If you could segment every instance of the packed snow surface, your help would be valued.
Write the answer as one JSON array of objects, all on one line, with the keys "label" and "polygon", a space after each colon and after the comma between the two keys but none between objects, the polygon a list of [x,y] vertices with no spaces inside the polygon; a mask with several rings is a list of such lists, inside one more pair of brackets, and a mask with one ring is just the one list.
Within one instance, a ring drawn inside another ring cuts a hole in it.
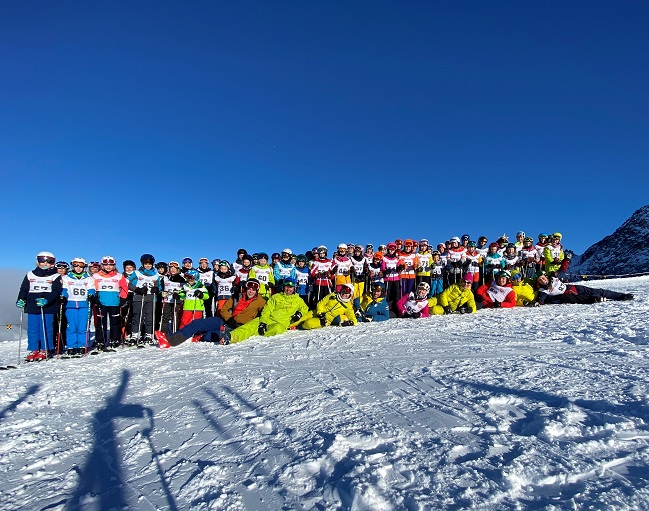
[{"label": "packed snow surface", "polygon": [[[328,510],[511,509],[649,509],[649,331],[649,277],[587,283],[591,286],[635,293],[635,301],[482,311],[474,315],[456,315],[292,332],[271,338],[254,337],[237,345],[225,346],[188,342],[175,349],[133,349],[70,360],[50,360],[0,372],[3,392],[0,397],[0,508],[4,510],[123,509],[211,510],[310,509]],[[15,364],[18,342],[0,343],[0,360]]]}]

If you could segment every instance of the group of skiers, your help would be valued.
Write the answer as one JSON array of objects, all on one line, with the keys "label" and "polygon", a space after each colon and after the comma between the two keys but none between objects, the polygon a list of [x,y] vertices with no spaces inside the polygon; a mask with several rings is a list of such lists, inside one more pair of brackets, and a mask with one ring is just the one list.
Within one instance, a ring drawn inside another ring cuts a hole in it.
[{"label": "group of skiers", "polygon": [[16,304],[28,314],[28,361],[42,360],[57,354],[74,358],[90,352],[114,351],[117,346],[143,346],[156,343],[167,348],[190,338],[227,344],[244,340],[253,335],[275,335],[291,328],[312,329],[330,325],[351,326],[360,321],[381,321],[396,317],[417,318],[435,314],[472,313],[482,308],[530,306],[552,303],[593,303],[604,299],[621,300],[633,299],[632,295],[564,283],[562,278],[569,266],[571,252],[563,250],[561,233],[540,234],[536,242],[520,231],[511,244],[505,234],[490,245],[483,235],[473,242],[468,235],[454,237],[432,249],[427,240],[397,240],[378,247],[340,243],[331,259],[323,244],[297,256],[288,248],[269,257],[266,253],[251,254],[240,248],[235,261],[201,258],[196,268],[189,256],[180,262],[157,262],[152,254],[142,254],[138,268],[133,260],[124,260],[122,273],[111,255],[89,264],[82,257],[59,263],[51,252],[40,252],[37,257],[37,267],[25,276]]}]

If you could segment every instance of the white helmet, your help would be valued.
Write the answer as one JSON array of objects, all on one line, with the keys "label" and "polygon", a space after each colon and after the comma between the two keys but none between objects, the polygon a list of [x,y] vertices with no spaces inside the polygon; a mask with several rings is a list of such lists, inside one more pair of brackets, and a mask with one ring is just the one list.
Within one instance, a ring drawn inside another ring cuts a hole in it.
[{"label": "white helmet", "polygon": [[46,251],[42,251],[37,254],[37,257],[48,257],[54,259],[55,259],[55,257],[53,253]]},{"label": "white helmet", "polygon": [[346,250],[348,248],[346,244],[344,243],[339,243],[337,247],[338,249],[342,249]]},{"label": "white helmet", "polygon": [[[343,283],[337,295],[339,300],[343,301],[344,302],[348,302],[352,299],[354,292],[354,288],[352,284],[348,283]],[[345,288],[349,291],[350,295],[348,298],[344,298],[341,296]]]},{"label": "white helmet", "polygon": [[292,255],[292,250],[288,248],[286,248],[282,250],[282,254],[287,254]]},{"label": "white helmet", "polygon": [[459,245],[461,242],[461,241],[459,237],[455,236],[450,239],[450,242],[457,242]]},{"label": "white helmet", "polygon": [[417,287],[417,291],[419,289],[424,289],[426,292],[427,295],[430,291],[430,285],[426,282],[420,282]]},{"label": "white helmet", "polygon": [[76,258],[72,259],[71,264],[74,264],[75,262],[83,264],[85,266],[87,266],[87,263],[85,259],[80,257],[74,257]]}]

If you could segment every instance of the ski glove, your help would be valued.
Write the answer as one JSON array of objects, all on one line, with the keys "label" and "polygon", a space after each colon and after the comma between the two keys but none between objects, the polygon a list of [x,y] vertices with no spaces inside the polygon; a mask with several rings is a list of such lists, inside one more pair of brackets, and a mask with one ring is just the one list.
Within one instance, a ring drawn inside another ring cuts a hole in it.
[{"label": "ski glove", "polygon": [[501,308],[501,302],[497,301],[493,301],[493,308]]},{"label": "ski glove", "polygon": [[354,325],[353,321],[349,320],[345,320],[340,323],[340,326],[344,327],[348,326],[352,326]]},{"label": "ski glove", "polygon": [[233,317],[230,317],[229,319],[225,321],[226,325],[232,329],[236,329],[239,326]]},{"label": "ski glove", "polygon": [[411,313],[410,317],[415,319],[419,319],[421,317],[421,313],[419,312],[413,312],[415,313]]},{"label": "ski glove", "polygon": [[18,299],[16,303],[16,306],[19,308],[24,308],[26,305],[26,301],[22,299]]},{"label": "ski glove", "polygon": [[444,309],[444,313],[447,314],[451,314],[452,312],[451,308],[448,306],[443,307]]},{"label": "ski glove", "polygon": [[290,319],[290,322],[291,324],[296,322],[300,320],[302,316],[302,314],[300,311],[296,311],[292,316]]},{"label": "ski glove", "polygon": [[90,304],[96,304],[98,303],[97,296],[94,294],[89,294],[87,300],[89,303]]},{"label": "ski glove", "polygon": [[326,326],[326,317],[324,313],[317,316],[319,317],[321,326]]},{"label": "ski glove", "polygon": [[146,295],[148,291],[148,288],[146,287],[136,287],[134,291],[137,294],[142,295]]},{"label": "ski glove", "polygon": [[194,294],[195,298],[200,299],[202,299],[204,295],[204,294],[201,290],[197,290],[193,292],[195,293]]},{"label": "ski glove", "polygon": [[36,305],[41,308],[47,305],[48,301],[44,298],[39,298],[37,299],[36,300]]},{"label": "ski glove", "polygon": [[267,330],[267,325],[264,323],[260,323],[258,329],[258,335],[263,336],[264,336]]},{"label": "ski glove", "polygon": [[457,309],[460,314],[470,313],[470,308],[467,306],[462,306]]}]

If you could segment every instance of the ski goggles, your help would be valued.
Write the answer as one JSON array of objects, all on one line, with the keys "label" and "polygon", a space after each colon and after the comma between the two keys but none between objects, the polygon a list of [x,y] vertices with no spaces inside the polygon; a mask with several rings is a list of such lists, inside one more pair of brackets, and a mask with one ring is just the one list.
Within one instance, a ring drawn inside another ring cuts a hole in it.
[{"label": "ski goggles", "polygon": [[72,263],[72,267],[76,267],[85,268],[87,265],[83,263],[79,263],[76,262]]},{"label": "ski goggles", "polygon": [[259,289],[259,284],[256,282],[246,282],[246,286],[245,284],[246,289],[252,289],[256,291],[260,290]]},{"label": "ski goggles", "polygon": [[174,261],[171,261],[168,266],[170,267],[168,268],[179,268],[179,263]]},{"label": "ski goggles", "polygon": [[106,257],[102,259],[101,264],[106,265],[114,265],[116,264],[114,259],[111,257]]},{"label": "ski goggles", "polygon": [[199,263],[207,263],[210,261],[206,258],[200,258]]},{"label": "ski goggles", "polygon": [[182,260],[182,264],[193,263],[193,260],[190,258],[185,258]]},{"label": "ski goggles", "polygon": [[290,287],[295,288],[296,284],[295,282],[288,280],[287,280],[283,282],[284,287]]},{"label": "ski goggles", "polygon": [[45,263],[54,264],[56,259],[48,256],[38,256],[37,258],[37,262],[40,263]]}]

